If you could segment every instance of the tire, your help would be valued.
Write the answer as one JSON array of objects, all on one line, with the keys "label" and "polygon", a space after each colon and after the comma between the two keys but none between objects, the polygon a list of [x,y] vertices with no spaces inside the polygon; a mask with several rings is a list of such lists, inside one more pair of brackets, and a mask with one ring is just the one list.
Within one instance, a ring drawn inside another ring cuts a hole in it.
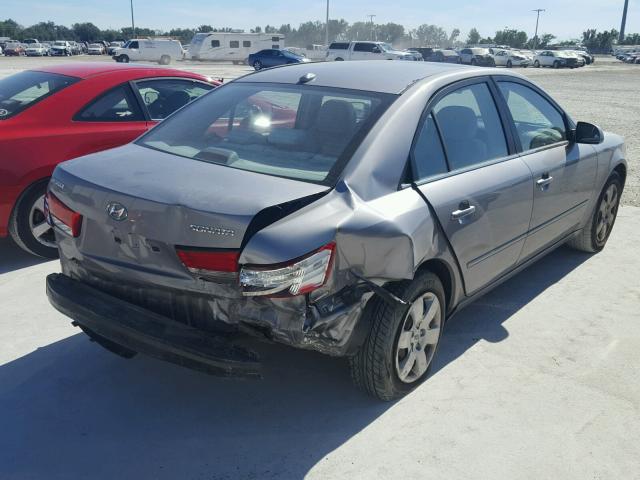
[{"label": "tire", "polygon": [[253,64],[254,69],[257,71],[261,70],[263,67],[263,66],[261,62],[262,61],[256,60]]},{"label": "tire", "polygon": [[541,66],[539,61],[537,60],[535,60],[534,63],[534,67],[536,68],[540,68],[540,66]]},{"label": "tire", "polygon": [[510,61],[512,60],[509,60],[506,65],[507,68],[512,68],[513,66],[512,62]]},{"label": "tire", "polygon": [[560,67],[560,62],[556,60],[556,61],[553,62],[553,68],[555,69],[559,69]]},{"label": "tire", "polygon": [[[389,401],[402,397],[419,385],[429,376],[433,359],[440,341],[445,317],[445,297],[443,287],[438,277],[431,272],[426,271],[418,274],[413,281],[399,282],[387,288],[395,295],[411,303],[410,307],[399,304],[392,305],[377,297],[372,298],[363,315],[362,321],[370,320],[371,326],[369,333],[363,344],[355,355],[349,358],[352,379],[356,387],[374,397],[384,401]],[[426,311],[434,315],[426,317],[428,322],[421,326],[413,322],[413,315],[418,305],[422,305],[422,312],[426,304]],[[401,348],[399,344],[401,334],[409,348]]]},{"label": "tire", "polygon": [[171,62],[171,57],[168,55],[162,55],[159,62],[160,65],[169,65]]},{"label": "tire", "polygon": [[118,61],[121,63],[129,63],[130,60],[128,56],[124,54],[122,54],[118,57]]},{"label": "tire", "polygon": [[58,252],[53,231],[46,223],[43,212],[44,206],[44,198],[47,188],[48,178],[31,186],[20,196],[10,218],[9,225],[9,231],[16,244],[29,253],[46,258],[58,258]]},{"label": "tire", "polygon": [[[603,249],[613,228],[617,215],[620,199],[623,189],[623,184],[620,176],[617,172],[613,172],[605,184],[600,194],[597,202],[588,224],[566,243],[576,250],[592,253],[597,253]],[[605,225],[605,231],[600,231],[603,224]],[[611,197],[615,194],[615,198]],[[603,215],[603,208],[605,212]]]},{"label": "tire", "polygon": [[472,59],[470,63],[470,65],[475,66],[477,65],[477,61],[474,59]]},{"label": "tire", "polygon": [[334,60],[337,61],[344,61],[344,59],[340,57],[338,57]]}]

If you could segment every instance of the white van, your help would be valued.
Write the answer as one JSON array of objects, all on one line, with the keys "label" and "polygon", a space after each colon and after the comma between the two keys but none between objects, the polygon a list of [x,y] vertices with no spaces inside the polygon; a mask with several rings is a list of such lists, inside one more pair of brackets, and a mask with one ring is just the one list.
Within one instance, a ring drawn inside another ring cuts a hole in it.
[{"label": "white van", "polygon": [[127,63],[131,61],[148,61],[157,62],[163,65],[169,64],[174,60],[181,60],[184,56],[184,51],[181,44],[178,40],[170,39],[135,39],[127,42],[123,47],[114,49],[112,58],[118,62]]},{"label": "white van", "polygon": [[196,33],[192,39],[189,46],[186,57],[193,60],[230,61],[236,64],[245,62],[250,54],[255,53],[264,49],[284,49],[284,36],[277,34],[253,33],[225,32],[207,32],[205,33]]},{"label": "white van", "polygon": [[396,50],[390,44],[382,42],[364,41],[353,41],[351,42],[334,42],[330,44],[326,54],[326,61],[370,60],[415,60],[414,56],[410,53]]}]

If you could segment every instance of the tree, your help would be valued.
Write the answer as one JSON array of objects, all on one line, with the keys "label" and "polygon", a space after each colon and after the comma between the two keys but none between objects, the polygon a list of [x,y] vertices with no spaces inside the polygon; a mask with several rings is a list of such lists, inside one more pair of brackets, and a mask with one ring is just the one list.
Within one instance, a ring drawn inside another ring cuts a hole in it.
[{"label": "tree", "polygon": [[13,39],[18,39],[19,35],[23,28],[15,21],[11,19],[8,19],[4,21],[0,21],[0,36],[5,37],[9,37]]},{"label": "tree", "polygon": [[481,37],[477,29],[476,28],[472,28],[469,32],[466,42],[469,45],[479,44]]},{"label": "tree", "polygon": [[414,32],[416,37],[422,46],[444,46],[448,39],[446,32],[441,28],[435,25],[422,24]]},{"label": "tree", "polygon": [[72,30],[76,39],[87,42],[92,42],[101,38],[102,38],[102,33],[100,29],[92,23],[88,22],[84,23],[77,23],[72,25]]},{"label": "tree", "polygon": [[493,42],[499,45],[507,45],[513,48],[522,48],[526,45],[528,38],[526,32],[513,29],[504,28],[506,29],[496,32]]},{"label": "tree", "polygon": [[457,40],[460,34],[460,30],[458,28],[454,28],[450,34],[449,37],[446,42],[446,47],[450,48],[454,46],[455,46]]}]

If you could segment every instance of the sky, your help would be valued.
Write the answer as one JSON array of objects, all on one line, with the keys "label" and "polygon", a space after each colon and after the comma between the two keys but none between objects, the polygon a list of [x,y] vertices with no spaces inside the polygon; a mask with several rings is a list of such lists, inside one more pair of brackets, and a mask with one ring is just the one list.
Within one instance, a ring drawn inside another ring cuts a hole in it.
[{"label": "sky", "polygon": [[[439,1],[427,0],[330,0],[330,18],[343,18],[351,23],[368,19],[367,14],[376,14],[375,23],[396,22],[412,29],[423,23],[436,24],[448,30],[459,28],[464,39],[469,29],[476,27],[483,36],[493,36],[495,31],[507,27],[525,30],[532,37],[535,27],[536,15],[531,9],[544,8],[540,18],[539,34],[551,33],[561,40],[581,37],[584,28],[595,28],[599,30],[619,29],[624,0],[484,0],[480,2],[468,0]],[[326,0],[237,0],[233,1],[197,0],[133,0],[136,26],[167,30],[173,27],[193,27],[203,24],[236,28],[248,30],[255,26],[290,24],[294,27],[306,20],[325,20]],[[0,19],[11,18],[25,26],[42,21],[51,21],[69,26],[74,23],[89,21],[102,28],[130,26],[129,0],[1,0]],[[626,33],[640,33],[640,0],[630,0]]]}]

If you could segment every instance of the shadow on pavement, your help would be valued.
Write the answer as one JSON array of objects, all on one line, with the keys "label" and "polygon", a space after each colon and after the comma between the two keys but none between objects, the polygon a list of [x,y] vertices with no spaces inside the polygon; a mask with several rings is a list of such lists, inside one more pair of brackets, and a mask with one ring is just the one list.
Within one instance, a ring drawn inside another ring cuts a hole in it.
[{"label": "shadow on pavement", "polygon": [[49,260],[27,253],[15,244],[11,238],[2,238],[0,241],[0,274],[1,274],[42,263]]},{"label": "shadow on pavement", "polygon": [[[258,348],[265,365],[265,380],[253,381],[211,377],[140,356],[127,361],[105,351],[78,334],[44,347],[0,367],[0,461],[3,479],[24,478],[169,478],[174,479],[301,478],[325,457],[374,421],[394,404],[377,402],[355,391],[351,386],[346,361],[278,346],[260,344]],[[437,373],[481,339],[496,343],[509,336],[503,324],[514,313],[589,257],[563,248],[529,268],[460,313],[448,326],[435,367]],[[429,389],[429,381],[420,388]]]}]

